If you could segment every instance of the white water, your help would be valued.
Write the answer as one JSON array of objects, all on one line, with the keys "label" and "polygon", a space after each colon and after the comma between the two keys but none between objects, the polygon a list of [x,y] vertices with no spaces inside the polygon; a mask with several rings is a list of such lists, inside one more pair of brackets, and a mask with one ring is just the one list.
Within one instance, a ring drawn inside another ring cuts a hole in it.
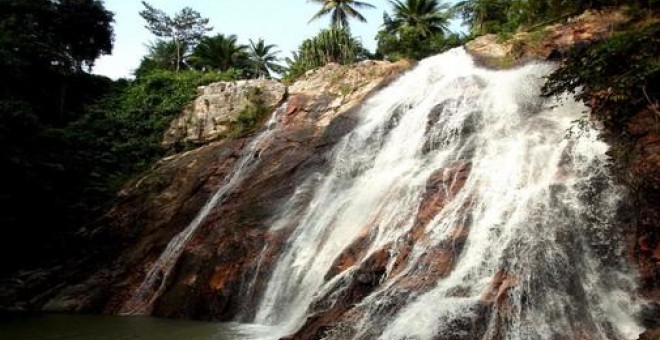
[{"label": "white water", "polygon": [[[579,138],[565,139],[565,133],[587,108],[567,97],[560,103],[539,98],[539,88],[552,65],[534,64],[510,71],[491,71],[477,68],[461,48],[422,61],[416,68],[366,102],[361,110],[359,125],[334,148],[332,166],[313,189],[314,195],[276,263],[253,322],[280,326],[283,333],[293,332],[303,324],[311,304],[353,279],[355,266],[327,282],[323,278],[342,251],[362,234],[369,233],[368,255],[391,243],[389,270],[408,231],[412,228],[428,179],[433,172],[467,162],[472,166],[465,185],[425,228],[426,239],[415,244],[407,267],[397,275],[388,272],[380,287],[355,307],[361,318],[343,322],[325,335],[329,338],[436,339],[504,338],[509,339],[633,339],[642,331],[633,317],[637,304],[631,293],[636,286],[621,251],[621,231],[615,222],[621,194],[607,175],[606,145],[597,139],[594,131]],[[448,276],[427,278],[438,281],[426,292],[408,292],[396,285],[403,277],[423,279],[424,270],[415,266],[415,260],[432,249],[446,243],[455,226],[465,226],[470,233]],[[501,270],[516,280],[508,294],[506,316],[481,301],[490,288],[495,274]],[[292,220],[299,209],[288,203],[279,214],[272,231]],[[388,312],[382,307],[395,300],[404,307]]]},{"label": "white water", "polygon": [[131,297],[122,307],[119,314],[124,315],[146,315],[150,313],[153,304],[166,288],[167,280],[189,240],[211,211],[226,198],[229,193],[247,176],[257,163],[262,145],[271,137],[276,127],[278,114],[283,108],[278,108],[273,113],[266,125],[264,130],[260,133],[242,150],[241,155],[233,169],[223,181],[221,186],[217,190],[208,200],[189,225],[172,239],[158,258],[152,265],[139,287],[134,291]]}]

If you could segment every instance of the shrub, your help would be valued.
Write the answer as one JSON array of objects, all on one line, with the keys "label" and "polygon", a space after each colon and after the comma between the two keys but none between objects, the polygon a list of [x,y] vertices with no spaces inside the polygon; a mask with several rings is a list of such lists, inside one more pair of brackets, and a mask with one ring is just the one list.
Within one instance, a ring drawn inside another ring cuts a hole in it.
[{"label": "shrub", "polygon": [[285,82],[291,82],[307,71],[313,69],[323,66],[329,63],[349,64],[361,60],[368,59],[370,56],[369,52],[364,48],[359,40],[352,36],[349,30],[335,27],[322,30],[314,37],[303,41],[294,57],[290,62],[289,68],[284,78]]},{"label": "shrub", "polygon": [[608,127],[616,129],[623,126],[633,114],[637,113],[643,107],[654,104],[660,94],[658,87],[660,83],[660,24],[656,23],[647,27],[617,34],[608,39],[588,45],[579,45],[574,47],[558,70],[550,75],[543,89],[543,95],[548,96],[557,95],[565,92],[576,93],[576,98],[590,105],[595,115]]}]

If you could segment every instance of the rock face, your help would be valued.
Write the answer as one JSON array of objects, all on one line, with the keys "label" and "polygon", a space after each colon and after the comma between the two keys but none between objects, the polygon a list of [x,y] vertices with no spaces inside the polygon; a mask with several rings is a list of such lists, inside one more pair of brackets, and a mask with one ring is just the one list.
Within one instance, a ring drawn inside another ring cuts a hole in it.
[{"label": "rock face", "polygon": [[516,34],[510,39],[503,41],[496,35],[490,34],[479,37],[469,42],[465,46],[467,51],[473,55],[476,61],[487,67],[498,68],[505,68],[519,65],[530,60],[543,60],[550,59],[560,56],[574,46],[592,41],[604,39],[612,35],[615,28],[628,22],[632,19],[620,10],[594,11],[590,10],[579,16],[571,19],[566,24],[557,24],[536,29],[529,32],[521,32]]},{"label": "rock face", "polygon": [[[618,180],[630,190],[633,220],[631,228],[629,260],[639,269],[640,294],[648,300],[648,305],[642,316],[648,331],[641,336],[642,339],[657,339],[660,333],[660,254],[660,131],[658,105],[649,101],[649,105],[631,118],[627,125],[609,133],[606,138],[613,148],[610,153],[614,162]],[[618,27],[631,23],[632,18],[626,15],[620,9],[606,11],[588,11],[564,24],[557,24],[529,32],[518,33],[506,41],[500,41],[496,35],[482,36],[466,44],[466,50],[474,56],[476,61],[488,67],[503,68],[515,66],[530,60],[545,60],[559,58],[572,47],[610,37]],[[596,97],[590,99],[587,104],[594,110],[607,109]],[[593,111],[593,115],[598,117],[599,112]]]},{"label": "rock face", "polygon": [[649,106],[633,117],[624,130],[609,137],[614,146],[613,157],[619,166],[618,171],[622,181],[631,190],[635,219],[631,228],[634,232],[631,236],[630,258],[639,270],[640,292],[649,302],[642,316],[648,331],[642,335],[641,339],[657,339],[660,335],[660,277],[660,125],[658,121],[660,114],[654,107]]},{"label": "rock face", "polygon": [[[323,150],[327,150],[355,125],[354,111],[370,93],[394,79],[411,65],[405,62],[396,63],[365,61],[349,66],[332,64],[307,74],[288,89],[288,97],[278,116],[277,128],[257,151],[259,160],[248,177],[231,192],[223,204],[213,209],[187,244],[160,298],[154,303],[152,313],[157,316],[223,320],[248,317],[250,312],[237,307],[256,303],[258,297],[253,292],[264,291],[262,285],[286,235],[269,233],[271,215],[282,202],[291,196],[295,187],[312,173],[324,171]],[[30,273],[39,285],[38,290],[48,292],[32,302],[30,308],[45,308],[51,311],[117,313],[144,278],[151,265],[174,236],[186,227],[213,193],[225,182],[244,153],[252,137],[219,140],[190,151],[163,159],[147,174],[127,184],[119,194],[117,202],[100,223],[86,235],[105,255],[87,259],[86,264],[60,268],[57,273]],[[192,117],[194,123],[207,112],[218,121],[232,118],[247,99],[244,92],[253,87],[262,88],[260,94],[268,104],[274,106],[284,97],[287,90],[283,85],[270,81],[248,81],[233,83],[217,83],[201,89],[201,96],[195,101],[196,111],[185,113],[174,121],[164,141],[169,143],[179,138],[202,143],[218,136],[219,127],[206,121],[200,135],[188,118]],[[28,288],[16,285],[9,296],[29,296]],[[203,111],[205,101],[209,102],[209,111]],[[303,194],[299,200],[310,199]]]},{"label": "rock face", "polygon": [[215,140],[228,132],[231,124],[236,121],[241,113],[252,105],[261,105],[273,109],[286,97],[286,87],[279,82],[272,80],[260,79],[258,80],[242,80],[234,82],[220,82],[207,85],[198,88],[198,96],[189,108],[184,111],[179,117],[172,121],[170,127],[165,134],[163,144],[170,145],[179,142],[189,142],[200,144]]},{"label": "rock face", "polygon": [[[413,227],[396,251],[392,251],[392,245],[388,244],[366,257],[365,244],[371,230],[365,230],[364,234],[340,254],[326,277],[327,282],[334,276],[359,263],[359,268],[353,272],[354,279],[349,281],[348,285],[328,292],[316,300],[303,327],[286,339],[316,339],[323,338],[327,331],[337,324],[348,323],[357,320],[356,316],[363,312],[357,307],[364,297],[383,287],[388,287],[402,296],[396,298],[404,299],[411,294],[422,294],[435,286],[439,280],[449,274],[467,238],[467,230],[462,226],[454,226],[450,241],[436,246],[429,246],[429,251],[414,262],[414,268],[421,268],[413,275],[397,276],[410,261],[414,245],[429,242],[424,230],[428,224],[452,199],[462,188],[470,172],[470,165],[462,162],[452,167],[438,170],[430,176]],[[383,305],[382,315],[395,315],[403,306],[394,302]],[[346,327],[345,333],[334,334],[335,338],[352,338],[356,336],[354,328]],[[397,256],[389,275],[387,268],[390,256]],[[365,338],[377,338],[379,334],[361,335]],[[382,289],[379,294],[388,295],[387,290]],[[395,300],[392,293],[389,297]]]},{"label": "rock face", "polygon": [[[240,160],[247,155],[259,159],[249,176],[230,192],[225,203],[214,208],[187,244],[152,311],[155,316],[221,320],[250,320],[273,265],[296,219],[274,233],[270,231],[274,211],[293,195],[303,207],[312,197],[309,193],[293,191],[304,181],[326,170],[326,151],[356,125],[354,110],[371,94],[411,66],[404,62],[396,63],[366,61],[350,66],[333,64],[305,74],[303,78],[288,88],[276,82],[264,80],[214,84],[201,88],[193,107],[174,120],[164,139],[165,145],[184,141],[207,145],[163,159],[147,174],[126,184],[115,205],[99,224],[86,235],[104,255],[57,267],[49,272],[24,273],[9,295],[30,300],[26,306],[50,311],[118,313],[171,239],[186,227],[213,193],[226,182]],[[314,339],[322,337],[331,326],[356,320],[362,311],[357,307],[364,297],[386,285],[398,291],[401,299],[428,291],[452,271],[467,239],[468,231],[465,225],[451,225],[448,241],[430,246],[428,253],[418,257],[411,256],[415,244],[429,242],[423,228],[462,190],[473,166],[467,162],[457,162],[448,167],[435,171],[427,181],[412,228],[403,241],[366,254],[370,226],[337,257],[324,279],[328,281],[352,268],[350,284],[327,292],[316,299],[304,324],[290,339]],[[660,298],[660,233],[658,229],[660,218],[660,134],[657,123],[657,112],[650,109],[638,114],[626,129],[633,141],[626,140],[627,160],[624,172],[634,180],[638,210],[635,233],[631,238],[631,259],[640,267],[642,290],[646,297],[657,302]],[[554,26],[543,31],[543,42],[519,49],[522,43],[499,43],[494,36],[481,37],[466,47],[484,63],[510,60],[512,64],[531,58],[547,58],[573,44],[609,34],[605,22],[618,23],[627,20],[615,13],[589,13],[564,26]],[[242,111],[256,100],[272,108],[284,101],[272,136],[252,154],[246,154],[246,147],[254,137],[218,140]],[[488,290],[481,296],[478,322],[465,326],[474,328],[474,334],[482,334],[492,312],[497,323],[507,324],[511,308],[507,292],[520,283],[518,277],[501,270],[494,274]],[[394,315],[402,308],[395,298],[382,306],[382,314]],[[410,262],[419,270],[415,275],[397,276]],[[657,322],[658,310],[651,307],[647,313],[651,329]],[[645,336],[650,340],[660,332],[651,330]],[[397,256],[392,268],[386,268],[391,256]],[[357,334],[345,333],[338,338],[352,338]],[[519,41],[529,41],[529,36],[518,35]]]}]

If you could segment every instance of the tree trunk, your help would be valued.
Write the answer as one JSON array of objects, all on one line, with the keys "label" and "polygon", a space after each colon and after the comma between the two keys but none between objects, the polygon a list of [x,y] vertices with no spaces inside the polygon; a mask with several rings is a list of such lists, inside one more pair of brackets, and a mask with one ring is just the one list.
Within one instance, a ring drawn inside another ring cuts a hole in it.
[{"label": "tree trunk", "polygon": [[177,39],[175,39],[176,53],[176,65],[175,69],[177,73],[180,69],[181,60],[180,41]]}]

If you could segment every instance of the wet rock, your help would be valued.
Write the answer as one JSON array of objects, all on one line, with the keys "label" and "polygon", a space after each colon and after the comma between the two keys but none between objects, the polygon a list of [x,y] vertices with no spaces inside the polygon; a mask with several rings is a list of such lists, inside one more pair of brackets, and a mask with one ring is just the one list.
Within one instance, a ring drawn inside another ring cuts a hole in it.
[{"label": "wet rock", "polygon": [[422,199],[417,215],[417,224],[425,226],[430,222],[445,205],[450,200],[460,191],[468,178],[470,170],[470,163],[460,163],[451,167],[436,170],[430,177],[426,186],[426,191]]},{"label": "wet rock", "polygon": [[[314,174],[322,171],[326,160],[319,153],[319,148],[329,148],[354,127],[353,112],[368,95],[393,79],[410,65],[405,63],[363,62],[350,66],[330,65],[307,74],[305,78],[291,86],[289,100],[278,120],[278,128],[253,157],[260,158],[248,177],[229,193],[224,203],[214,208],[186,245],[180,258],[165,282],[166,288],[154,304],[152,313],[158,316],[224,320],[239,318],[249,319],[256,306],[278,254],[296,221],[275,231],[269,231],[272,216],[293,193],[297,185]],[[164,158],[148,172],[124,185],[115,204],[102,220],[86,235],[96,244],[103,245],[100,255],[90,260],[84,270],[73,267],[56,280],[47,272],[43,281],[54,281],[49,288],[49,293],[34,301],[31,308],[46,308],[50,310],[117,313],[133,293],[170,240],[187,226],[214,192],[228,179],[250,138],[208,142],[217,136],[220,127],[209,122],[214,116],[216,122],[232,119],[244,103],[249,88],[260,87],[259,94],[269,106],[278,103],[287,91],[282,84],[262,80],[213,84],[201,89],[193,111],[184,113],[174,121],[164,143],[185,139],[197,143],[209,143],[193,150]],[[9,305],[19,305],[19,300],[34,298],[34,291],[24,288],[22,294],[7,293],[15,297]],[[382,274],[365,270],[362,286],[368,286]],[[300,195],[301,207],[312,195]]]},{"label": "wet rock", "polygon": [[507,298],[507,292],[518,284],[518,279],[514,276],[509,275],[505,270],[499,270],[495,275],[491,284],[490,290],[485,293],[482,297],[482,301],[490,303],[496,302],[498,305],[502,305]]},{"label": "wet rock", "polygon": [[[374,226],[366,225],[353,243],[345,249],[335,261],[325,277],[327,281],[339,275],[344,275],[335,283],[335,287],[315,301],[310,316],[299,331],[287,339],[309,339],[322,338],[332,332],[332,338],[352,338],[354,330],[351,323],[360,318],[362,312],[358,307],[363,298],[387,284],[389,288],[381,293],[385,296],[372,296],[376,299],[382,298],[383,303],[379,308],[379,320],[369,320],[374,324],[370,331],[375,332],[361,335],[367,338],[379,336],[378,329],[382,330],[385,325],[376,323],[396,314],[412,294],[421,294],[433,288],[439,280],[448,275],[453,268],[467,238],[468,232],[466,226],[455,226],[446,241],[434,246],[426,244],[427,252],[417,257],[411,258],[411,252],[414,244],[429,242],[424,233],[425,227],[445,205],[460,191],[468,177],[470,169],[469,163],[461,162],[453,166],[437,170],[429,178],[414,226],[408,234],[404,243],[389,243],[378,251],[368,254],[371,234]],[[397,276],[405,268],[412,270],[407,275]]]},{"label": "wet rock", "polygon": [[[317,300],[312,307],[311,316],[308,317],[303,327],[294,334],[284,339],[319,339],[324,337],[327,331],[331,330],[336,325],[347,319],[351,319],[357,311],[352,309],[357,303],[376,289],[386,273],[386,268],[389,258],[388,245],[380,250],[373,253],[360,264],[354,275],[354,279],[349,279],[336,285],[334,290],[328,295]],[[351,334],[349,329],[342,335],[347,337]]]}]

